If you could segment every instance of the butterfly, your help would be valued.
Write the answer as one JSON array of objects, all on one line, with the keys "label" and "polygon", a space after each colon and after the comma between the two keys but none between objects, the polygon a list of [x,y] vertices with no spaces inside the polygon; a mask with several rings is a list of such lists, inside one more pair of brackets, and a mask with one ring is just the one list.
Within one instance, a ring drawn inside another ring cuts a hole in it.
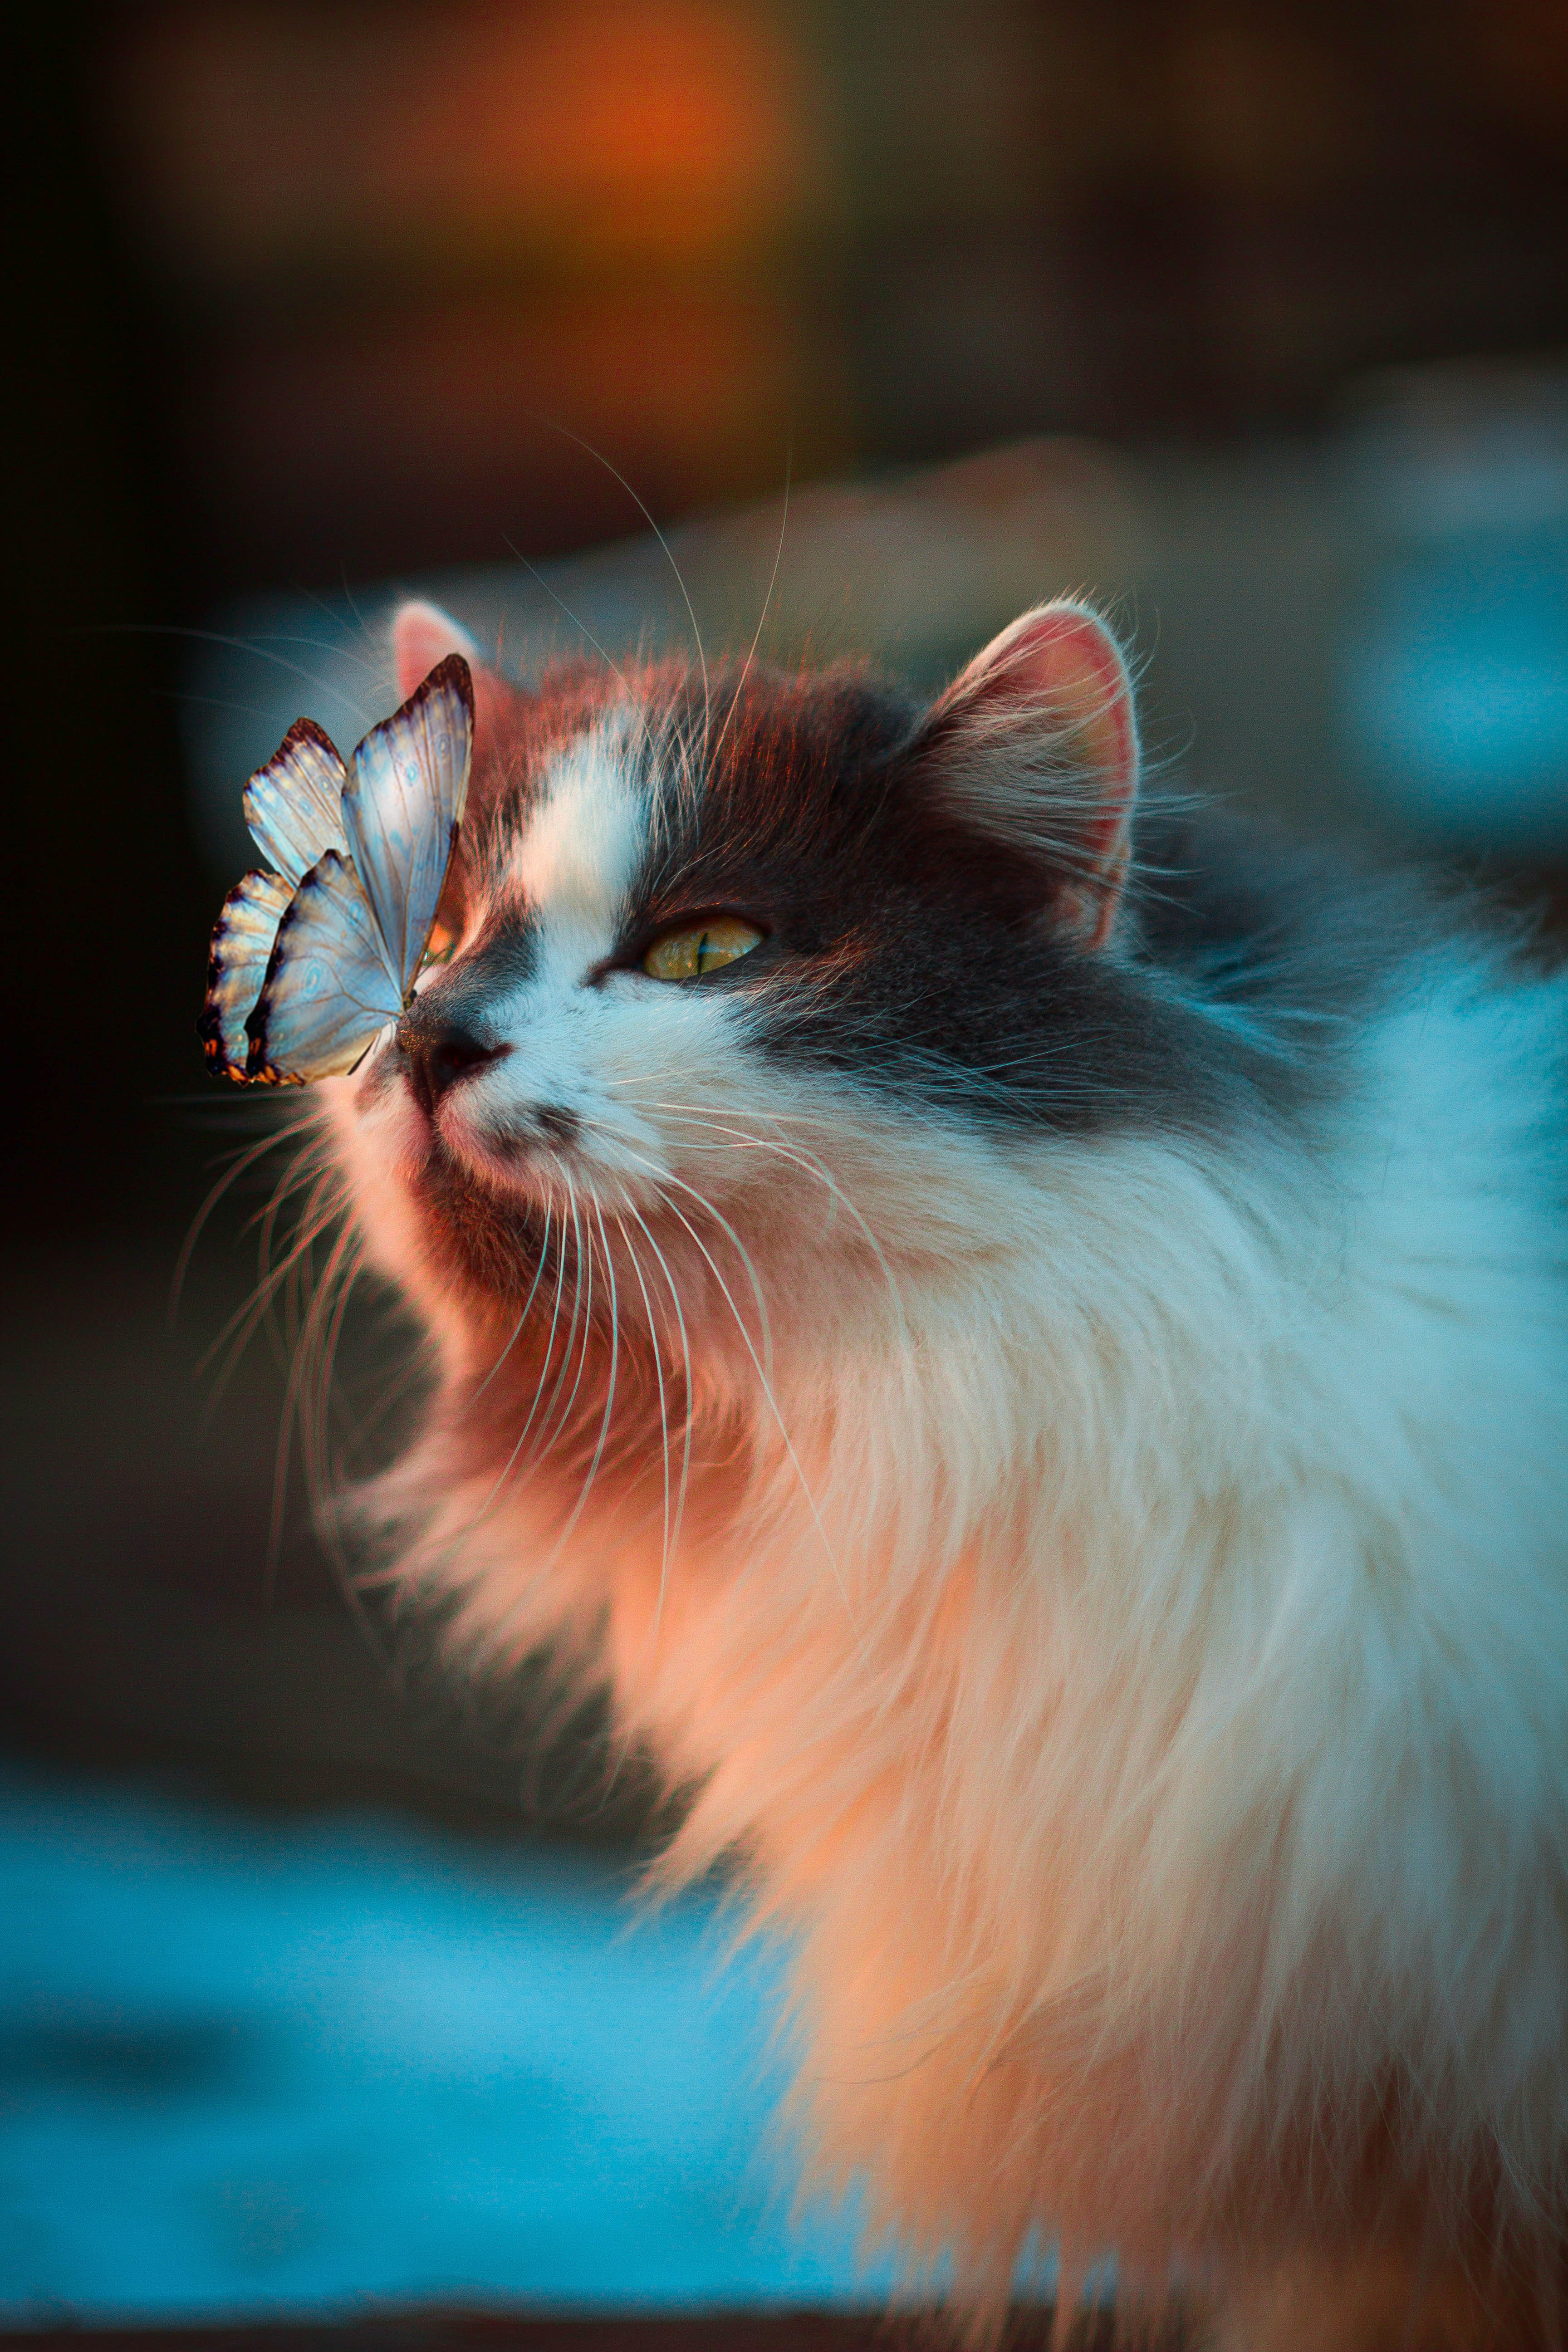
[{"label": "butterfly", "polygon": [[212,936],[205,1007],[198,1025],[210,1068],[240,1082],[303,1083],[353,1069],[380,1033],[405,1011],[426,955],[466,802],[472,752],[473,688],[468,663],[453,654],[438,664],[396,712],[365,735],[347,765],[319,725],[300,718],[244,790],[244,816],[268,868],[248,872],[227,896]]}]

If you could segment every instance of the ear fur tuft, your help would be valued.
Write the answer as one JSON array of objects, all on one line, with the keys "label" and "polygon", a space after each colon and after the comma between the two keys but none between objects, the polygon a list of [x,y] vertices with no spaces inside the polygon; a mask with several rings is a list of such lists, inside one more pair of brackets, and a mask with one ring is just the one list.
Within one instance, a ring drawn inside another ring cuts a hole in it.
[{"label": "ear fur tuft", "polygon": [[1122,651],[1106,624],[1087,604],[1063,599],[1034,609],[1016,619],[974,658],[939,700],[925,724],[928,772],[952,815],[1041,862],[1058,877],[1057,920],[1091,948],[1102,947],[1111,934],[1128,874],[1139,755],[1131,680]]}]

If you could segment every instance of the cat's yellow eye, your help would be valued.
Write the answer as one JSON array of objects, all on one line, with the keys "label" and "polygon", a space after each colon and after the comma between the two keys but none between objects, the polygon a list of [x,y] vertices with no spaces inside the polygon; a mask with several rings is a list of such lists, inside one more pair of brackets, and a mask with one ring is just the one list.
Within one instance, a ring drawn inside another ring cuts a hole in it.
[{"label": "cat's yellow eye", "polygon": [[643,957],[643,969],[649,976],[661,981],[681,981],[697,978],[743,957],[760,944],[763,933],[736,916],[719,915],[669,930],[653,943]]}]

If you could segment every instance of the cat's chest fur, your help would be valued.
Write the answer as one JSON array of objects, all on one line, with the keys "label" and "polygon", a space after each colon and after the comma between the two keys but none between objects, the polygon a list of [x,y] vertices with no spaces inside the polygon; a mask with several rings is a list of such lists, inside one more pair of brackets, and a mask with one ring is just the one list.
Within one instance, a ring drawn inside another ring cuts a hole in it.
[{"label": "cat's chest fur", "polygon": [[[1221,844],[1207,898],[1183,912],[1178,873],[1152,878],[1140,948],[1120,931],[1132,755],[1093,624],[1032,619],[906,740],[877,712],[740,740],[722,802],[682,721],[586,737],[535,714],[542,795],[497,814],[461,952],[394,1050],[335,1093],[335,1131],[372,1247],[430,1322],[445,1372],[426,1431],[375,1505],[463,1639],[497,1661],[562,1642],[612,1682],[620,1716],[693,1795],[670,1871],[739,1856],[759,1913],[795,1941],[802,2112],[826,2172],[867,2178],[873,2209],[920,2252],[956,2248],[963,2293],[994,2302],[1032,2231],[1089,2261],[1109,2247],[1154,2292],[1176,2267],[1358,2244],[1550,2243],[1568,2137],[1568,1305],[1562,1233],[1564,992],[1452,925],[1363,911],[1330,889],[1305,927]],[[735,908],[766,949],[715,983],[658,992],[636,961],[688,908]],[[416,1118],[402,1075],[443,1003],[505,1059]],[[1056,929],[1045,940],[1020,895],[1032,872]]]}]

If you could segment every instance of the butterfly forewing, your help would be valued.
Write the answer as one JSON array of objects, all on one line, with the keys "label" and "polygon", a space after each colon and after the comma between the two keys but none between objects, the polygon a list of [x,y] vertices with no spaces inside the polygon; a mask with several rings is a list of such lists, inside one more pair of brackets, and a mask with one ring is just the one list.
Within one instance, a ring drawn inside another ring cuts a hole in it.
[{"label": "butterfly forewing", "polygon": [[206,1000],[199,1027],[210,1068],[238,1080],[244,1079],[249,1043],[245,1024],[260,993],[282,916],[289,904],[291,888],[279,875],[255,871],[247,874],[227,896],[212,937]]},{"label": "butterfly forewing", "polygon": [[250,778],[244,793],[244,813],[249,830],[265,856],[291,886],[297,886],[329,847],[347,854],[341,803],[348,772],[331,740],[316,723],[304,718],[296,720],[271,760]]},{"label": "butterfly forewing", "polygon": [[466,800],[472,745],[473,698],[468,667],[459,655],[442,661],[395,714],[369,733],[355,751],[352,776],[342,795],[343,824],[349,848],[405,996],[411,988],[431,932]]},{"label": "butterfly forewing", "polygon": [[384,946],[379,926],[350,860],[330,848],[303,877],[280,922],[258,1003],[246,1025],[250,1042],[247,1076],[275,1083],[304,1083],[353,1069],[384,1025],[400,1017],[405,995]]}]

